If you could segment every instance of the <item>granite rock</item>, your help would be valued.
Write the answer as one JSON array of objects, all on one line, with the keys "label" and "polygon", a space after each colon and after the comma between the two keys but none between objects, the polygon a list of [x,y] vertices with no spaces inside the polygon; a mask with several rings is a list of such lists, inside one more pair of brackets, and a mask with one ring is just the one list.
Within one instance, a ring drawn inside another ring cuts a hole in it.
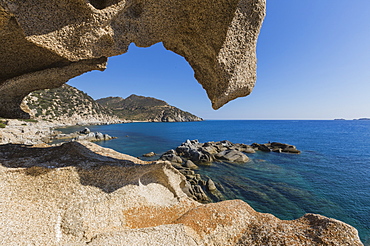
[{"label": "granite rock", "polygon": [[234,149],[230,149],[232,150],[226,150],[216,154],[215,156],[217,159],[224,160],[232,162],[238,162],[240,163],[247,162],[249,159],[246,155],[241,152]]},{"label": "granite rock", "polygon": [[[167,162],[158,162],[150,163],[86,142],[80,143],[72,142],[60,146],[47,148],[8,144],[0,146],[0,226],[1,241],[1,245],[17,245],[21,242],[25,245],[177,245],[310,245],[346,245],[357,246],[361,245],[356,229],[342,222],[315,214],[309,214],[292,221],[280,220],[273,215],[256,212],[245,202],[238,200],[225,201],[217,203],[201,204],[189,198],[185,191],[189,186],[183,176]],[[197,194],[202,194],[201,186],[195,186]]]},{"label": "granite rock", "polygon": [[126,53],[131,42],[140,47],[147,47],[160,42],[168,49],[186,58],[195,73],[195,77],[206,91],[215,110],[234,98],[248,95],[253,88],[256,78],[256,42],[265,13],[265,0],[221,0],[216,2],[208,0],[203,1],[187,0],[181,2],[168,0],[150,0],[146,1],[136,0],[107,0],[103,1],[91,0],[58,0],[38,1],[0,0],[0,38],[2,42],[0,49],[1,68],[0,73],[0,116],[5,117],[28,118],[28,114],[20,108],[21,100],[32,91],[42,89],[59,87],[70,79],[91,70],[105,70],[107,58]]}]

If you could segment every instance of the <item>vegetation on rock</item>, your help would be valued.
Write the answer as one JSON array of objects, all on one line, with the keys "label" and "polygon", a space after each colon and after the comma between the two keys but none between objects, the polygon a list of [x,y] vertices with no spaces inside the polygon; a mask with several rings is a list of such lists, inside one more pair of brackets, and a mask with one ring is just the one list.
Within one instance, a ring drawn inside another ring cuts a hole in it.
[{"label": "vegetation on rock", "polygon": [[164,122],[170,122],[193,121],[201,121],[202,119],[188,112],[183,111],[173,106],[169,105],[164,101],[150,97],[138,96],[133,94],[125,99],[120,97],[110,97],[99,99],[98,98],[97,102],[104,106],[111,108],[116,115],[122,119],[141,121]]},{"label": "vegetation on rock", "polygon": [[7,121],[6,121],[1,118],[0,119],[0,128],[5,128],[7,124]]},{"label": "vegetation on rock", "polygon": [[[99,104],[92,98],[85,93],[71,86],[65,84],[59,88],[36,91],[29,94],[24,100],[24,101],[30,109],[35,118],[39,120],[50,121],[64,121],[64,120],[72,117],[79,116],[82,120],[85,119],[117,118],[111,110]],[[35,121],[34,118],[28,121]]]},{"label": "vegetation on rock", "polygon": [[28,122],[37,122],[37,120],[50,121],[65,121],[69,119],[79,117],[83,120],[94,118],[115,119],[144,121],[163,122],[194,121],[201,121],[202,119],[196,116],[169,105],[164,101],[149,97],[132,95],[125,99],[118,97],[111,97],[100,99],[96,101],[85,93],[71,86],[65,84],[59,88],[42,90],[33,92],[26,97],[24,101],[29,108],[35,119],[29,119]]}]

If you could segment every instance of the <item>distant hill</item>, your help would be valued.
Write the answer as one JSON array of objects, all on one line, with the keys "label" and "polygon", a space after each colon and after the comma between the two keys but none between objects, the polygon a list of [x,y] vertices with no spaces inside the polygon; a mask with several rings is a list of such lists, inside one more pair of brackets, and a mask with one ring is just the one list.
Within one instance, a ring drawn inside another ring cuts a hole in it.
[{"label": "distant hill", "polygon": [[92,98],[85,93],[71,86],[65,84],[59,88],[36,91],[31,93],[24,99],[24,102],[30,109],[34,119],[58,122],[65,124],[87,124],[116,123],[120,122],[119,118],[115,115],[113,111],[105,107],[98,103]]},{"label": "distant hill", "polygon": [[116,115],[122,119],[131,120],[143,121],[160,122],[174,122],[197,121],[201,121],[204,120],[188,112],[183,111],[173,106],[169,105],[164,101],[150,97],[138,96],[133,94],[125,99],[120,97],[109,97],[96,100],[100,104],[113,110]]}]

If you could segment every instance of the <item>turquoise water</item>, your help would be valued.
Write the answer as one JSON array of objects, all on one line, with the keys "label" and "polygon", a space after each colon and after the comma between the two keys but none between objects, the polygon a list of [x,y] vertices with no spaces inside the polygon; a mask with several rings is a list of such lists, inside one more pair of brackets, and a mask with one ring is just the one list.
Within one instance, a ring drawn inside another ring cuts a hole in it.
[{"label": "turquoise water", "polygon": [[[90,126],[91,130],[106,133],[119,138],[105,142],[97,142],[102,146],[135,156],[140,156],[145,153],[153,151],[160,154],[170,149],[175,148],[187,139],[197,139],[201,142],[228,140],[232,142],[250,144],[254,142],[263,143],[270,141],[276,141],[295,145],[303,153],[299,155],[280,153],[263,153],[249,154],[251,161],[243,164],[218,163],[202,166],[199,171],[203,175],[208,176],[222,185],[227,195],[225,199],[241,199],[247,202],[257,211],[271,213],[282,219],[295,219],[308,212],[320,214],[344,221],[358,229],[361,238],[365,245],[370,245],[370,121],[205,121],[201,122],[167,123],[137,123],[96,126]],[[77,128],[69,128],[62,131],[73,131]]]}]

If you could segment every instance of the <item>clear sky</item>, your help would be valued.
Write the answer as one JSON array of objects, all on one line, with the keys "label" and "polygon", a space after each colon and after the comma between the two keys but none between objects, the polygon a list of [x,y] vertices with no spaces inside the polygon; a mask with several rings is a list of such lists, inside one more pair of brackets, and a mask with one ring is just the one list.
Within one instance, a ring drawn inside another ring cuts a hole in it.
[{"label": "clear sky", "polygon": [[141,48],[131,45],[127,54],[109,58],[108,67],[104,72],[96,71],[87,73],[71,80],[67,83],[87,93],[95,99],[111,96],[127,97],[132,94],[155,97],[166,101],[172,105],[206,119],[322,119],[370,117],[370,0],[267,0],[267,13],[258,42],[257,52],[258,62],[257,81],[254,91],[247,97],[234,100],[218,110],[213,110],[205,92],[194,78],[192,69],[183,58],[170,51],[165,50],[161,43],[148,48]]}]

